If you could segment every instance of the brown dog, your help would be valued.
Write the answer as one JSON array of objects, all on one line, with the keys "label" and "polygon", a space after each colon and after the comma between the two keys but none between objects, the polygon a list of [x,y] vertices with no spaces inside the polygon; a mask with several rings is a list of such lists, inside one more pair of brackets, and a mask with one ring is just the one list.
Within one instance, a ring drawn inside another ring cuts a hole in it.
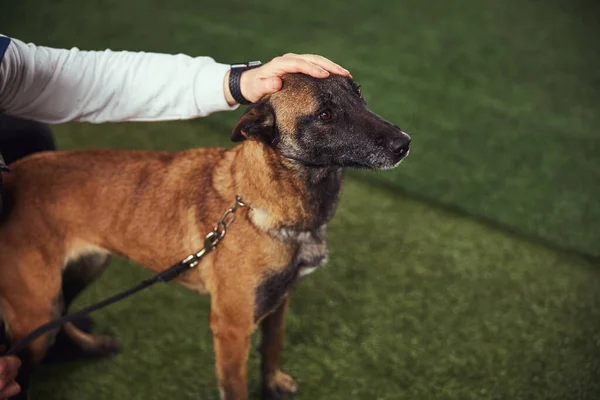
[{"label": "brown dog", "polygon": [[[246,369],[252,332],[260,325],[264,398],[277,398],[298,391],[293,379],[278,369],[289,290],[298,279],[323,263],[326,257],[326,225],[333,217],[342,189],[343,168],[387,169],[396,166],[408,153],[410,138],[401,130],[370,111],[353,81],[337,76],[321,80],[302,75],[285,76],[283,89],[258,105],[250,106],[234,129],[232,140],[245,142],[231,149],[197,149],[175,153],[107,150],[38,153],[12,165],[13,172],[5,175],[5,193],[9,206],[0,224],[0,311],[11,341],[18,341],[35,328],[59,316],[81,290],[102,272],[109,253],[124,256],[154,271],[160,271],[202,248],[204,237],[238,196],[250,207],[240,209],[224,240],[195,267],[177,280],[194,291],[211,294],[210,326],[213,333],[217,374],[223,399],[248,399]],[[117,351],[117,339],[89,335],[68,323],[62,329],[81,348],[96,355]],[[47,335],[29,345],[25,361],[39,363],[53,339]]]}]

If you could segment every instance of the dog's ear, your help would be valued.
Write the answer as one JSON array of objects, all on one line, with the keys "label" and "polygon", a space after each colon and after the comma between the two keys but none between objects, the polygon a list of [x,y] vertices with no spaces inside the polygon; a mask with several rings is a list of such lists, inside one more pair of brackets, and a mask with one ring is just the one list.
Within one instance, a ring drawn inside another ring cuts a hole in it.
[{"label": "dog's ear", "polygon": [[274,111],[271,105],[266,102],[249,106],[236,125],[233,131],[231,140],[234,142],[240,142],[249,139],[259,140],[267,144],[271,145],[275,143],[277,136],[277,130]]}]

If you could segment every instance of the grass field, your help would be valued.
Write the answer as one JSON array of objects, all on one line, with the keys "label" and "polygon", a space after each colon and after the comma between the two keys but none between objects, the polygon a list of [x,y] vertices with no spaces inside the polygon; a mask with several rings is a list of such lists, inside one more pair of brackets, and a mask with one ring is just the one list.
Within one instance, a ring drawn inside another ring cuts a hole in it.
[{"label": "grass field", "polygon": [[[594,2],[550,0],[397,2],[237,1],[222,2],[137,0],[126,1],[22,0],[0,12],[0,31],[39,44],[90,49],[110,48],[210,55],[222,62],[269,58],[288,51],[321,53],[350,68],[373,109],[402,127],[414,137],[411,155],[395,172],[350,174],[337,218],[330,228],[331,258],[328,266],[304,281],[293,298],[283,367],[301,382],[300,399],[600,399],[600,129],[599,7]],[[126,351],[113,359],[43,367],[34,380],[34,399],[216,399],[211,340],[207,323],[208,301],[173,285],[155,288],[97,314],[97,329],[122,337]],[[227,137],[240,111],[187,122],[103,125],[68,124],[54,128],[61,148],[121,147],[176,150],[196,146],[229,145]],[[83,305],[116,292],[148,275],[140,268],[117,259],[106,276],[77,303]],[[256,356],[253,352],[251,386],[255,393],[258,386]]]}]

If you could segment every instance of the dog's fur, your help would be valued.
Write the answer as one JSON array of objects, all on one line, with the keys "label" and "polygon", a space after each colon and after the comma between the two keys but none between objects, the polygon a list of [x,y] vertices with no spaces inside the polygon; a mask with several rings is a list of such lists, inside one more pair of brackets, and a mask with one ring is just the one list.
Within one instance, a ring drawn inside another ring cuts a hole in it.
[{"label": "dog's fur", "polygon": [[[343,168],[387,169],[396,166],[408,152],[409,136],[369,110],[353,80],[337,76],[321,80],[302,75],[287,75],[282,90],[257,105],[249,107],[234,129],[232,140],[244,142],[231,149],[197,149],[176,153],[104,150],[39,153],[11,165],[13,172],[5,175],[5,193],[9,208],[0,223],[0,309],[9,337],[14,344],[29,332],[63,313],[71,300],[103,271],[109,253],[124,256],[152,270],[158,272],[202,248],[204,238],[238,194],[250,207],[240,209],[224,240],[194,268],[177,279],[191,290],[211,295],[210,327],[213,332],[217,374],[223,399],[247,399],[246,367],[252,332],[260,325],[264,399],[296,393],[297,387],[292,378],[278,370],[278,359],[283,340],[284,317],[292,284],[326,260],[326,225],[334,215],[342,189]],[[62,329],[80,348],[95,354],[108,354],[119,349],[116,339],[90,335],[69,324]],[[24,358],[34,364],[41,360],[53,338],[47,335],[31,343]]]}]

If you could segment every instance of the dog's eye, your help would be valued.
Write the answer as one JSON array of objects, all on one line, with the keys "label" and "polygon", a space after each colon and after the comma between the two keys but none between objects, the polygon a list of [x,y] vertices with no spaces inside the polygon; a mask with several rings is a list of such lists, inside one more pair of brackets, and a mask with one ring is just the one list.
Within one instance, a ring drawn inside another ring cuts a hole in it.
[{"label": "dog's eye", "polygon": [[332,118],[332,114],[331,111],[327,110],[325,110],[321,112],[320,111],[319,118],[320,119],[324,121],[329,120]]}]

